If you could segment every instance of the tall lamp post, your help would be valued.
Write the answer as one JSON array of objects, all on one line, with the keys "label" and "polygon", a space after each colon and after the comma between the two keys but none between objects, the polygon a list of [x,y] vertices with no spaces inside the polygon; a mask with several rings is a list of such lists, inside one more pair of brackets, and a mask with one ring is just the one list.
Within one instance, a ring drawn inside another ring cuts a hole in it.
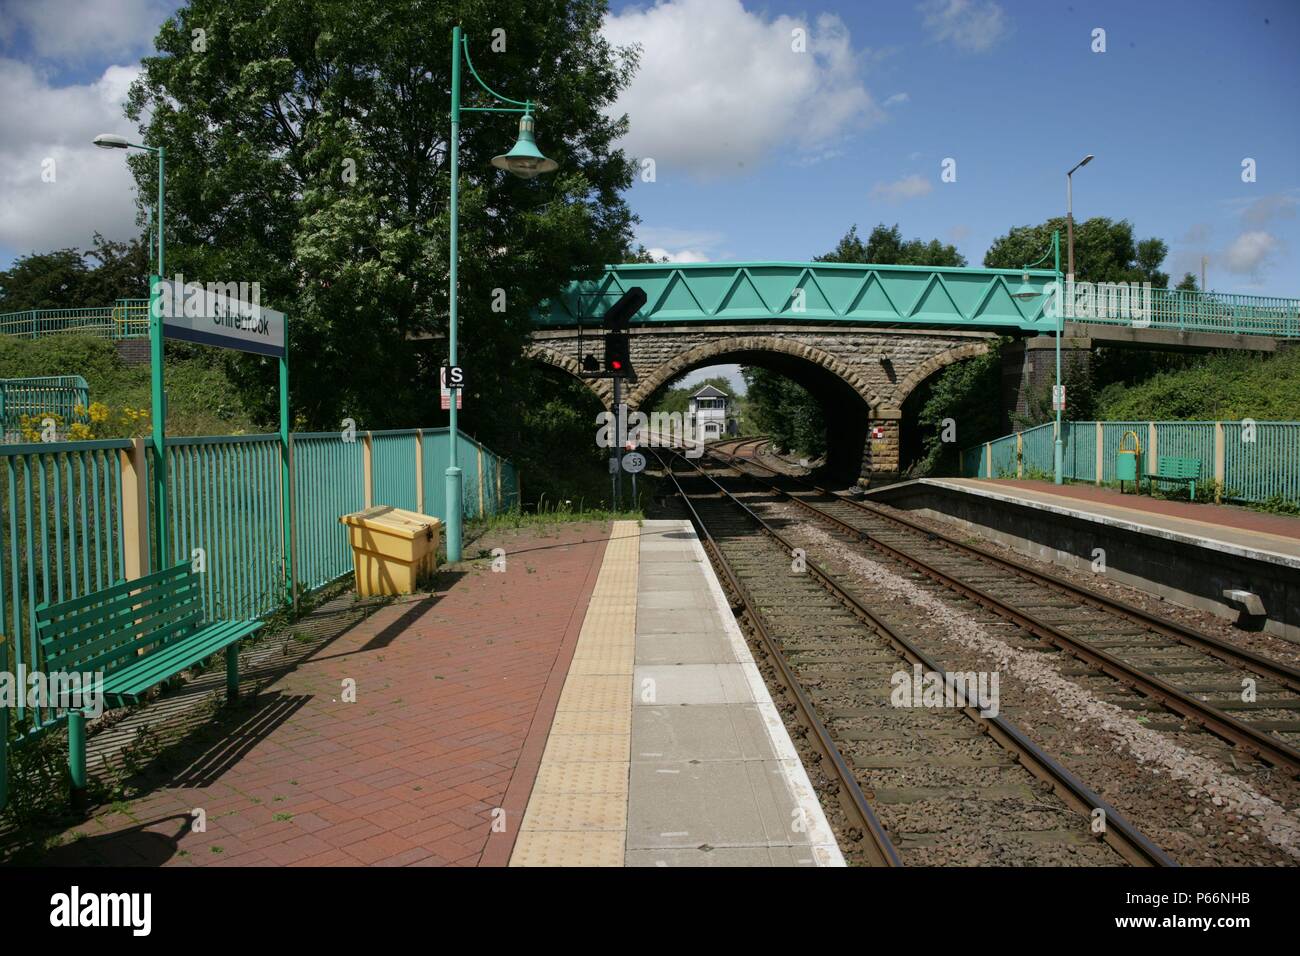
[{"label": "tall lamp post", "polygon": [[[554,171],[559,165],[539,152],[534,139],[535,121],[532,114],[535,104],[531,101],[517,101],[500,95],[487,86],[474,69],[469,55],[468,42],[460,26],[454,26],[452,37],[450,172],[451,176],[450,217],[449,365],[455,367],[458,361],[457,308],[459,137],[461,111],[521,113],[518,139],[510,152],[492,158],[492,165],[525,179],[531,179],[540,174]],[[461,485],[462,474],[458,464],[458,386],[449,384],[449,465],[445,472],[447,560],[454,563],[461,559],[463,507]],[[511,106],[461,107],[461,58],[480,87],[498,102]]]},{"label": "tall lamp post", "polygon": [[158,282],[165,276],[164,233],[165,148],[131,143],[123,137],[111,134],[100,134],[94,138],[93,144],[104,149],[139,149],[156,154],[158,161],[158,175],[156,275],[151,278],[149,320],[151,351],[151,405],[152,435],[156,458],[153,469],[155,502],[157,518],[155,533],[155,558],[160,568],[167,563],[165,551],[167,520],[165,436],[165,402],[163,392],[163,341],[161,313],[153,300]]},{"label": "tall lamp post", "polygon": [[1067,235],[1068,257],[1067,274],[1072,280],[1074,275],[1073,221],[1072,214],[1072,174],[1080,168],[1086,165],[1094,159],[1094,154],[1088,154],[1079,162],[1067,172]]},{"label": "tall lamp post", "polygon": [[1063,455],[1064,447],[1062,421],[1064,398],[1062,391],[1062,381],[1061,342],[1063,331],[1064,308],[1060,305],[1065,293],[1062,287],[1060,252],[1060,229],[1053,231],[1049,250],[1036,262],[1023,266],[1024,273],[1021,286],[1014,295],[1017,299],[1031,299],[1043,294],[1029,283],[1028,270],[1052,257],[1054,266],[1055,302],[1053,308],[1056,320],[1055,337],[1055,386],[1053,390],[1053,403],[1055,415],[1054,468],[1054,484],[1063,484]]}]

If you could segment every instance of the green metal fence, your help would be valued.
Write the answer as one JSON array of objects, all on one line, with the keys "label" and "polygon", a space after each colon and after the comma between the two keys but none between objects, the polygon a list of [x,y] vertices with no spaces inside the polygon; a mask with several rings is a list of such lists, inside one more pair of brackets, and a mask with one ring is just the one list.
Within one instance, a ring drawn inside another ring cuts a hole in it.
[{"label": "green metal fence", "polygon": [[[1115,482],[1115,463],[1120,443],[1126,431],[1135,431],[1143,450],[1143,473],[1154,471],[1156,457],[1168,456],[1198,458],[1202,463],[1200,472],[1206,483],[1217,480],[1223,499],[1246,502],[1277,500],[1300,504],[1300,422],[1258,422],[1246,420],[1229,422],[1200,421],[1184,422],[1156,421],[1063,422],[1063,477],[1070,481]],[[1011,477],[1053,473],[1054,425],[1049,423],[963,450],[960,456],[962,474],[967,477]],[[1100,449],[1101,474],[1096,473]]]},{"label": "green metal fence", "polygon": [[51,415],[58,416],[65,430],[73,421],[87,421],[85,409],[89,406],[89,386],[83,376],[50,376],[0,380],[0,419],[6,441],[22,442],[21,425],[24,417],[41,418]]},{"label": "green metal fence", "polygon": [[[40,602],[59,602],[108,586],[123,576],[124,559],[121,520],[121,473],[119,450],[130,447],[130,441],[60,443],[56,444],[0,445],[0,597],[0,618],[13,667],[39,668],[40,658],[35,629],[35,609]],[[39,730],[54,721],[54,715],[42,709],[29,710],[21,700],[14,714],[17,724]]]},{"label": "green metal fence", "polygon": [[365,507],[364,446],[362,439],[344,440],[339,432],[297,434],[292,437],[295,522],[295,575],[299,583],[313,589],[332,581],[351,570],[352,560],[346,529],[339,522],[339,516],[361,510]]},{"label": "green metal fence", "polygon": [[167,442],[170,551],[164,562],[165,567],[200,558],[204,569],[204,619],[211,620],[256,618],[278,607],[285,593],[280,448],[278,435],[174,439]]},{"label": "green metal fence", "polygon": [[[35,608],[42,602],[59,602],[95,591],[128,577],[128,548],[140,568],[150,563],[126,528],[143,525],[146,539],[155,513],[148,471],[153,453],[150,441],[106,441],[0,445],[0,647],[12,668],[40,669],[42,662],[35,629]],[[272,614],[286,599],[281,488],[281,449],[278,435],[173,438],[167,443],[169,528],[165,559],[168,564],[194,560],[196,548],[202,550],[205,619],[250,618]],[[291,486],[294,494],[291,533],[297,584],[312,589],[350,573],[353,560],[340,516],[366,507],[366,459],[369,446],[371,502],[419,509],[417,465],[422,457],[424,511],[445,518],[444,476],[448,455],[447,429],[429,429],[418,440],[416,430],[358,433],[354,442],[338,432],[290,435]],[[518,480],[513,465],[466,437],[459,448],[466,486],[464,513],[474,518],[518,505]],[[23,740],[61,721],[63,715],[19,704],[12,717]],[[142,502],[124,500],[126,470],[142,485]]]},{"label": "green metal fence", "polygon": [[148,299],[119,299],[113,305],[78,308],[24,310],[0,314],[0,334],[32,339],[56,335],[85,335],[115,340],[149,337]]}]

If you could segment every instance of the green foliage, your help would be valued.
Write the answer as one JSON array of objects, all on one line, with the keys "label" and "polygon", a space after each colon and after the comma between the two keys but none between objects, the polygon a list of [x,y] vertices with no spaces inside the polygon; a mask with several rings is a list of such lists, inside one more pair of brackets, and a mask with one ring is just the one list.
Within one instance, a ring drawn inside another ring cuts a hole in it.
[{"label": "green foliage", "polygon": [[111,305],[117,298],[143,298],[147,296],[149,265],[146,248],[140,239],[127,243],[109,241],[96,232],[90,249],[82,251],[72,248],[20,256],[7,271],[0,272],[0,313],[31,309],[74,308]]},{"label": "green foliage", "polygon": [[[915,474],[957,474],[960,470],[959,453],[961,449],[1002,434],[1002,416],[999,403],[989,397],[999,395],[1001,387],[1001,347],[1004,341],[991,346],[988,353],[952,364],[935,377],[917,412],[916,427],[922,436],[922,455],[914,469]],[[956,430],[955,441],[943,442],[944,422],[951,418]]]},{"label": "green foliage", "polygon": [[[1094,420],[1097,407],[1097,391],[1091,358],[1072,351],[1062,355],[1061,381],[1065,385],[1070,418],[1081,421]],[[1051,401],[1052,382],[1044,382],[1040,388],[1027,396],[1027,412],[1022,415],[1013,415],[1012,424],[1017,429],[1025,429],[1056,420]]]},{"label": "green foliage", "polygon": [[607,462],[610,450],[596,446],[597,417],[603,410],[601,403],[583,382],[562,373],[545,371],[527,380],[521,402],[512,406],[510,414],[520,416],[523,427],[511,455],[523,485],[525,504],[537,507],[541,501],[585,503],[591,506],[608,505],[610,492]]},{"label": "green foliage", "polygon": [[687,414],[690,396],[707,385],[711,385],[733,398],[733,407],[736,400],[735,390],[725,376],[709,376],[689,386],[678,386],[670,384],[661,391],[652,411]]},{"label": "green foliage", "polygon": [[[439,423],[437,368],[446,358],[450,205],[449,122],[452,25],[464,25],[474,63],[487,82],[507,96],[538,101],[537,134],[541,150],[561,163],[559,172],[525,182],[493,168],[488,161],[515,141],[517,116],[477,112],[463,114],[460,148],[459,362],[468,369],[462,426],[496,450],[516,456],[539,417],[513,413],[528,394],[533,368],[519,358],[529,329],[529,309],[577,276],[592,276],[627,252],[633,219],[620,194],[630,183],[634,165],[613,144],[626,128],[626,119],[607,113],[635,67],[636,51],[612,49],[599,30],[607,8],[603,0],[542,0],[509,8],[482,0],[192,0],[163,25],[128,102],[128,115],[148,125],[145,142],[168,145],[168,267],[200,281],[259,281],[264,301],[290,316],[294,407],[304,428],[334,428],[345,415],[369,429]],[[230,359],[230,374],[252,415],[265,425],[275,420],[275,364],[239,354]],[[149,156],[131,160],[142,197],[152,196],[155,168]],[[486,106],[489,100],[463,70],[464,106]],[[488,44],[496,27],[507,27],[507,49],[495,53]],[[207,50],[192,50],[193,30],[206,30]],[[504,290],[506,311],[494,311],[495,290]]]},{"label": "green foliage", "polygon": [[1300,420],[1300,349],[1288,349],[1269,358],[1242,352],[1219,353],[1193,360],[1184,369],[1161,372],[1138,384],[1115,383],[1104,388],[1098,396],[1096,415],[1107,420],[1149,419],[1154,420],[1229,420],[1249,417],[1259,420]]},{"label": "green foliage", "polygon": [[[1135,242],[1132,224],[1127,220],[1114,221],[1105,217],[1096,217],[1074,225],[1075,280],[1096,282],[1149,281],[1154,287],[1163,288],[1168,285],[1169,275],[1158,270],[1167,253],[1167,245],[1156,237]],[[1059,230],[1061,235],[1061,270],[1067,271],[1067,225],[1064,217],[1056,217],[1040,225],[1014,227],[1005,235],[995,239],[984,258],[985,268],[1018,269],[1038,261],[1050,247],[1052,231]],[[1051,258],[1037,267],[1052,269]]]},{"label": "green foliage", "polygon": [[[114,410],[150,408],[150,371],[147,365],[129,366],[122,362],[113,343],[96,337],[58,336],[30,341],[0,335],[0,379],[58,375],[82,375],[87,381],[92,399]],[[165,388],[168,396],[168,434],[179,435],[245,434],[255,429],[225,374],[221,355],[214,350],[174,343],[167,343]]]},{"label": "green foliage", "polygon": [[749,419],[754,434],[767,434],[781,451],[794,453],[814,459],[822,457],[827,449],[825,421],[821,404],[802,386],[779,373],[756,367],[742,368],[750,410]]},{"label": "green foliage", "polygon": [[874,228],[865,244],[861,241],[854,224],[830,253],[814,257],[814,261],[827,262],[896,265],[966,266],[967,262],[954,245],[941,243],[936,239],[926,242],[918,238],[904,241],[898,224],[888,227],[881,223]]}]

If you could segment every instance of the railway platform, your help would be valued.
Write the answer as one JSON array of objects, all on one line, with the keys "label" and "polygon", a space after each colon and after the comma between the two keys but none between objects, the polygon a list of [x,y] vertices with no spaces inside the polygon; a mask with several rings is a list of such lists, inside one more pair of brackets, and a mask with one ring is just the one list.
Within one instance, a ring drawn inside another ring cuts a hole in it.
[{"label": "railway platform", "polygon": [[497,544],[503,552],[440,573],[437,592],[364,608],[348,595],[241,653],[241,703],[223,708],[221,674],[207,674],[90,737],[89,766],[109,791],[87,819],[23,847],[0,833],[0,859],[51,865],[216,866],[842,865],[843,861],[813,789],[689,522],[628,521],[509,532],[474,542],[485,556]]},{"label": "railway platform", "polygon": [[1027,554],[1081,569],[1090,569],[1188,606],[1199,608],[1294,641],[1300,641],[1300,517],[1255,512],[1236,506],[1174,501],[1081,484],[1055,485],[1049,482],[1014,479],[944,478],[905,482],[868,493],[869,499],[952,521],[967,529]]},{"label": "railway platform", "polygon": [[564,685],[538,775],[510,860],[513,866],[599,865],[614,866],[835,866],[844,862],[812,787],[698,539],[687,521],[616,522]]}]

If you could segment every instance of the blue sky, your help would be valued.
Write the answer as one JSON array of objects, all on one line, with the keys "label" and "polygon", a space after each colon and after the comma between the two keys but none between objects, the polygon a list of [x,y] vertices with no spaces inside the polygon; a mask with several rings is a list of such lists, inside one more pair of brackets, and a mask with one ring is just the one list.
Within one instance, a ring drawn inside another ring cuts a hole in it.
[{"label": "blue sky", "polygon": [[[654,181],[638,181],[629,194],[645,245],[681,260],[801,260],[830,249],[849,226],[899,222],[904,235],[952,241],[978,266],[991,240],[1009,228],[1065,212],[1065,171],[1088,152],[1097,159],[1075,175],[1075,217],[1130,218],[1140,237],[1159,236],[1171,246],[1165,269],[1177,277],[1207,257],[1210,288],[1266,295],[1300,296],[1300,110],[1300,5],[1293,0],[1152,2],[971,0],[769,3],[734,0],[672,0],[658,3],[614,3],[605,31],[615,42],[642,44],[642,69],[618,105],[631,116],[628,152],[654,161]],[[134,196],[120,156],[88,147],[95,132],[131,133],[119,106],[147,43],[172,4],[153,0],[0,0],[0,263],[32,250],[87,242],[93,230],[120,238],[133,233]],[[42,160],[56,159],[57,182],[42,182]],[[956,182],[940,181],[943,160],[955,160]],[[1256,182],[1242,182],[1242,163],[1255,160]],[[1097,28],[1105,30],[1105,52],[1092,52]]]}]

